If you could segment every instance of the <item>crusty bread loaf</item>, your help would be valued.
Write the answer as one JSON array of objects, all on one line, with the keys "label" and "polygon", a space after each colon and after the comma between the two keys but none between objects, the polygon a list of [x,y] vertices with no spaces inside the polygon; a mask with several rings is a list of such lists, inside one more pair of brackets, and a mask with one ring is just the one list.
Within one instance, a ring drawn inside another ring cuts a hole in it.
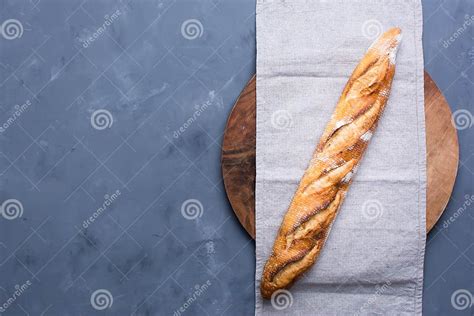
[{"label": "crusty bread loaf", "polygon": [[395,70],[395,61],[397,49],[401,38],[401,30],[393,27],[377,39],[368,50],[366,54],[354,71],[345,87],[332,116],[326,127],[307,169],[304,174],[287,212],[283,220],[274,244],[272,253],[265,265],[261,282],[261,293],[264,298],[270,298],[275,291],[286,287],[293,283],[295,279],[313,265],[319,255],[360,161],[388,99]]}]

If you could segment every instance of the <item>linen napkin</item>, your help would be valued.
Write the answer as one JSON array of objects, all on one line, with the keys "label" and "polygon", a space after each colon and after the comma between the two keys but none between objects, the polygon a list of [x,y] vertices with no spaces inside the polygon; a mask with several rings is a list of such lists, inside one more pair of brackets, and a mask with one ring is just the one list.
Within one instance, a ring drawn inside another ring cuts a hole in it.
[{"label": "linen napkin", "polygon": [[[256,315],[284,314],[297,315],[421,315],[422,307],[423,268],[425,241],[426,175],[422,33],[422,10],[420,0],[290,0],[257,0],[257,147],[256,170]],[[326,124],[350,75],[372,42],[387,29],[396,26],[401,27],[403,37],[397,57],[397,66],[390,99],[333,226],[317,263],[290,288],[279,292],[270,300],[263,300],[259,290],[261,273],[284,215]]]}]

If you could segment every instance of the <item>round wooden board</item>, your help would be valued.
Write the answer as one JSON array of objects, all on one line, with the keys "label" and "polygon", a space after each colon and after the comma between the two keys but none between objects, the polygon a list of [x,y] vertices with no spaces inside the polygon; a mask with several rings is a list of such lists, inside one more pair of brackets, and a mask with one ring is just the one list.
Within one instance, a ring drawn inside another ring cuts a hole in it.
[{"label": "round wooden board", "polygon": [[[255,236],[255,191],[256,107],[256,80],[254,75],[240,95],[229,117],[224,135],[221,162],[225,188],[232,207],[240,222],[253,239]],[[459,156],[459,148],[456,130],[451,122],[451,112],[447,101],[429,75],[425,71],[425,108],[427,151],[427,213],[426,217],[427,233],[431,230],[443,212],[450,198],[457,172]]]}]

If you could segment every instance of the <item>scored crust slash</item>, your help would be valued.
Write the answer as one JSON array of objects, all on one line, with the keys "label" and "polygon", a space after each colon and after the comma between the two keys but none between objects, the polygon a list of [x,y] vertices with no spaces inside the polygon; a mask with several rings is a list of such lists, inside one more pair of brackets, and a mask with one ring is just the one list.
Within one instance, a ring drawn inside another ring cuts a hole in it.
[{"label": "scored crust slash", "polygon": [[264,267],[261,283],[261,293],[264,298],[270,298],[275,291],[289,286],[304,272],[314,264],[319,255],[361,159],[385,106],[389,96],[395,71],[396,54],[401,38],[401,30],[393,27],[383,34],[371,45],[366,54],[355,69],[345,87],[332,116],[326,127],[287,211],[275,240],[272,252]]}]

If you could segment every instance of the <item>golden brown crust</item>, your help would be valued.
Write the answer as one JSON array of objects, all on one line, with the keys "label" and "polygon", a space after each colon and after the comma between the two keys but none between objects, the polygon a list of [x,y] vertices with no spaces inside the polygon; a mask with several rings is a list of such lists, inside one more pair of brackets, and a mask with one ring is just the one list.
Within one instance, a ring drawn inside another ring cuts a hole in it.
[{"label": "golden brown crust", "polygon": [[395,70],[396,51],[401,38],[400,28],[392,28],[382,35],[369,49],[354,71],[345,87],[332,116],[328,123],[283,220],[274,244],[272,253],[264,268],[261,283],[261,293],[264,298],[270,298],[272,293],[293,283],[297,277],[313,265],[320,253],[332,224],[343,201],[353,175],[382,113],[388,98]]}]

